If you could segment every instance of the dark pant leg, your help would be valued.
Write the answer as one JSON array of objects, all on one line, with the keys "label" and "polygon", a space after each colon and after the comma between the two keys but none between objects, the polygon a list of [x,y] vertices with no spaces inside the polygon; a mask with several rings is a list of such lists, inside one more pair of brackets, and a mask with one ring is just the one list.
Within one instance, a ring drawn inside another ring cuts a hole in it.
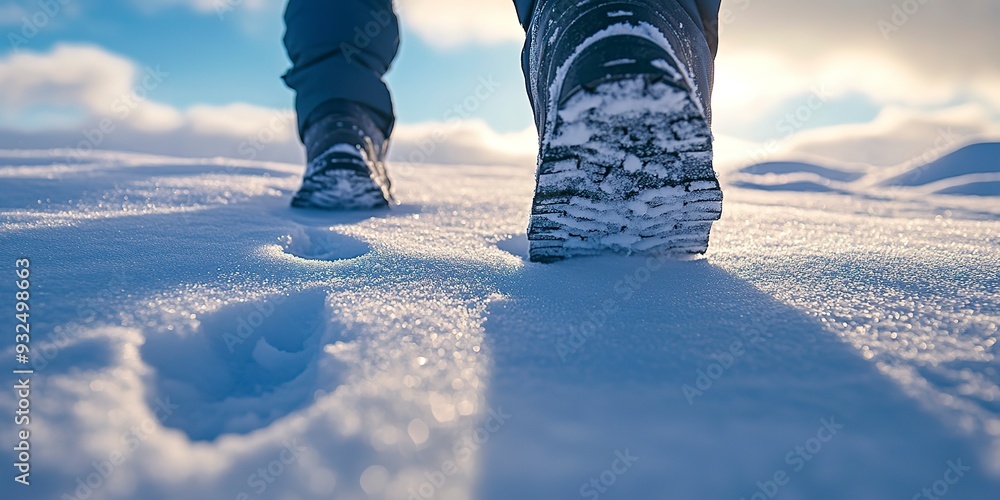
[{"label": "dark pant leg", "polygon": [[286,28],[284,43],[293,67],[282,77],[286,84],[297,93],[295,102],[300,136],[311,121],[318,119],[324,105],[332,100],[344,99],[363,104],[379,114],[386,133],[390,131],[394,120],[393,107],[389,91],[382,78],[397,53],[399,38],[398,21],[392,9],[392,0],[289,0],[284,17]]}]

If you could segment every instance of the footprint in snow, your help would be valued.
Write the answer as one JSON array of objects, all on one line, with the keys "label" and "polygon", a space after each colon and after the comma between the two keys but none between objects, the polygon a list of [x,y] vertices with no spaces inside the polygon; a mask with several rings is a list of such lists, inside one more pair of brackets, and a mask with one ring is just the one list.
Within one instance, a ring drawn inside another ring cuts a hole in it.
[{"label": "footprint in snow", "polygon": [[262,428],[283,417],[310,404],[317,389],[329,390],[341,382],[344,369],[343,363],[322,354],[323,336],[339,324],[330,321],[325,290],[312,289],[289,296],[274,295],[261,300],[231,304],[203,317],[196,331],[149,334],[141,350],[143,360],[155,370],[154,385],[148,398],[152,406],[158,398],[167,398],[180,408],[162,424],[184,431],[192,440],[212,440],[226,433],[244,434]]},{"label": "footprint in snow", "polygon": [[309,260],[323,260],[332,261],[356,258],[369,252],[371,247],[366,243],[353,237],[338,233],[330,229],[320,228],[301,227],[291,233],[278,239],[285,254]]}]

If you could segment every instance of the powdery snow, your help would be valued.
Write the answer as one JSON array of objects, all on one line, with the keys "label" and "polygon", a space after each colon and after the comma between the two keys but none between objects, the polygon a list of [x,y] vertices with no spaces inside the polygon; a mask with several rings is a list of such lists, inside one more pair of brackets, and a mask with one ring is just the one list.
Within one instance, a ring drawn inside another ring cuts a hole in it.
[{"label": "powdery snow", "polygon": [[[526,263],[525,229],[533,186],[532,168],[416,167],[393,173],[401,205],[382,212],[326,213],[287,208],[302,169],[292,165],[102,153],[67,163],[64,152],[0,151],[0,251],[9,273],[0,295],[14,297],[14,258],[32,259],[32,486],[5,483],[3,497],[32,499],[435,498],[764,498],[910,498],[944,484],[949,498],[989,499],[1000,489],[1000,377],[996,368],[999,215],[952,196],[920,200],[809,193],[773,193],[729,187],[707,258],[688,262],[622,257],[582,258],[549,265]],[[0,443],[10,451],[16,431],[11,418],[1,419]],[[14,412],[14,391],[0,391],[0,406]],[[11,361],[13,334],[0,345]]]}]

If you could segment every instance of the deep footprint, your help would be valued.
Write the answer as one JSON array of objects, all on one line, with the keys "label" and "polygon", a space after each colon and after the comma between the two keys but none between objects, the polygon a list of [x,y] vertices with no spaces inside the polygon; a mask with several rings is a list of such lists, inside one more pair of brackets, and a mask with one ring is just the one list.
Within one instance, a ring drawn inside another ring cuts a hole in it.
[{"label": "deep footprint", "polygon": [[317,364],[334,362],[321,354],[322,337],[328,328],[333,328],[326,309],[326,292],[315,289],[288,296],[272,296],[260,301],[230,305],[204,317],[197,331],[150,334],[142,348],[143,360],[155,370],[155,387],[149,398],[150,405],[155,407],[157,398],[167,398],[180,408],[162,424],[184,431],[192,440],[211,440],[225,433],[248,433],[267,426],[276,420],[310,404],[321,377],[324,390],[329,390],[339,381],[330,382],[329,375],[338,371],[336,366]]},{"label": "deep footprint", "polygon": [[355,258],[370,252],[369,244],[355,238],[341,234],[329,229],[321,228],[300,227],[295,231],[288,235],[283,236],[280,240],[283,249],[286,254],[309,260],[326,260],[331,261]]}]

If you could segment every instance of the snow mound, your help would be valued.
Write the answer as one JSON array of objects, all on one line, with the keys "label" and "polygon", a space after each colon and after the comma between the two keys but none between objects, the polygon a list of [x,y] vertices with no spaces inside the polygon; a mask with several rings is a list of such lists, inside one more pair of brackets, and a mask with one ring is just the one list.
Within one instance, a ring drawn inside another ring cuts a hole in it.
[{"label": "snow mound", "polygon": [[[975,174],[1000,174],[1000,143],[979,143],[970,145],[925,164],[910,168],[881,182],[880,185],[906,187],[921,186],[951,178]],[[996,190],[992,195],[1000,195]]]},{"label": "snow mound", "polygon": [[849,194],[853,192],[852,183],[864,177],[865,172],[843,166],[827,166],[809,162],[797,161],[773,161],[746,166],[728,174],[725,178],[729,186],[765,192],[816,193]]},{"label": "snow mound", "polygon": [[813,163],[789,161],[770,162],[751,165],[739,169],[725,178],[729,186],[765,192],[797,192],[826,193],[900,199],[911,199],[933,195],[992,197],[1000,196],[1000,143],[979,143],[970,145],[932,161],[916,166],[908,164],[890,168],[859,170],[855,168],[825,166]]},{"label": "snow mound", "polygon": [[937,194],[975,196],[1000,196],[1000,176],[994,176],[993,179],[987,180],[967,179],[974,176],[963,176],[954,180],[954,182],[947,186],[943,186],[932,191]]},{"label": "snow mound", "polygon": [[812,174],[831,181],[842,182],[851,182],[859,179],[865,175],[864,172],[860,172],[803,162],[767,162],[744,167],[738,170],[739,173],[758,176],[769,175]]},{"label": "snow mound", "polygon": [[730,185],[741,188],[752,189],[764,191],[780,191],[848,194],[848,191],[835,187],[828,181],[816,180],[800,180],[798,181],[789,181],[770,184],[745,181],[732,181]]}]

